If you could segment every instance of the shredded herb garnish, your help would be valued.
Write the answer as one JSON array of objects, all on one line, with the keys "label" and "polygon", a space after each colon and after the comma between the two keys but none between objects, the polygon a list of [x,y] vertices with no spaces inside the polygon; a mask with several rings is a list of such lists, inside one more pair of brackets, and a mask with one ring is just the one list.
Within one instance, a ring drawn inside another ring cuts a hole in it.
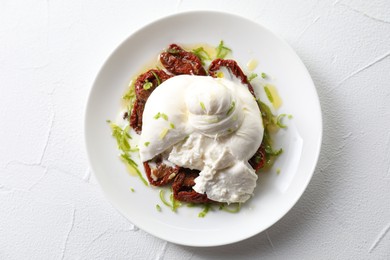
[{"label": "shredded herb garnish", "polygon": [[153,71],[150,72],[153,74],[157,81],[157,86],[161,84],[161,81],[158,75]]},{"label": "shredded herb garnish", "polygon": [[126,165],[134,170],[145,185],[148,186],[148,182],[146,181],[142,175],[143,174],[139,171],[137,163],[136,163],[130,158],[129,154],[125,153],[124,153],[120,155],[121,159],[126,163]]},{"label": "shredded herb garnish", "polygon": [[224,59],[232,50],[229,48],[225,46],[224,47],[224,42],[221,40],[217,48],[216,47],[217,55],[216,53],[216,58]]},{"label": "shredded herb garnish", "polygon": [[169,124],[171,129],[174,129],[175,127],[176,126],[172,123]]},{"label": "shredded herb garnish", "polygon": [[138,168],[137,162],[136,164],[134,160],[132,160],[129,154],[129,152],[137,151],[139,147],[131,148],[129,141],[131,138],[130,134],[128,133],[129,129],[129,126],[127,126],[123,129],[117,125],[108,120],[107,120],[112,130],[112,135],[116,140],[118,148],[122,152],[120,156],[122,160],[132,171],[137,173],[137,174],[145,185],[148,186],[147,182],[142,175]]},{"label": "shredded herb garnish", "polygon": [[159,204],[155,204],[157,205],[155,206],[157,211],[161,212],[161,206]]},{"label": "shredded herb garnish", "polygon": [[206,216],[206,215],[209,211],[211,206],[210,204],[205,204],[203,209],[198,215],[198,217],[202,218]]},{"label": "shredded herb garnish", "polygon": [[161,140],[162,139],[165,137],[169,130],[168,128],[164,128],[161,132],[159,136]]},{"label": "shredded herb garnish", "polygon": [[131,137],[129,133],[128,134],[129,126],[127,126],[123,129],[117,125],[108,120],[109,126],[110,126],[112,131],[112,135],[116,140],[118,148],[118,149],[123,151],[124,152],[130,152],[131,146],[130,148],[129,140]]},{"label": "shredded herb garnish", "polygon": [[211,58],[209,54],[205,51],[203,47],[198,47],[200,48],[194,49],[192,50],[192,54],[193,52],[201,61],[202,65],[205,65],[205,60],[211,60]]},{"label": "shredded herb garnish", "polygon": [[263,79],[267,78],[267,74],[263,72],[262,71],[261,76]]},{"label": "shredded herb garnish", "polygon": [[147,81],[143,84],[143,89],[148,90],[154,85],[150,82],[148,81]]},{"label": "shredded herb garnish", "polygon": [[170,196],[170,200],[172,204],[172,211],[176,212],[176,209],[181,206],[181,205],[180,201],[176,200],[173,195],[173,193],[171,193]]},{"label": "shredded herb garnish", "polygon": [[177,54],[181,51],[177,49],[168,48],[170,49],[167,49],[167,52],[171,54]]},{"label": "shredded herb garnish", "polygon": [[238,213],[240,211],[241,207],[241,203],[239,203],[227,204],[225,203],[220,205],[219,209],[230,213]]},{"label": "shredded herb garnish", "polygon": [[235,101],[232,101],[231,105],[226,114],[227,115],[229,115],[234,111],[235,107]]},{"label": "shredded herb garnish", "polygon": [[281,114],[277,117],[276,124],[281,128],[285,128],[288,126],[284,124],[283,125],[282,121],[285,116],[288,116],[285,114]]},{"label": "shredded herb garnish", "polygon": [[273,97],[268,87],[266,86],[264,86],[265,94],[266,92],[267,97],[272,104],[274,101]]},{"label": "shredded herb garnish", "polygon": [[250,82],[258,76],[256,73],[251,73],[248,78],[249,83]]},{"label": "shredded herb garnish", "polygon": [[263,168],[268,168],[272,166],[276,156],[280,155],[283,151],[283,149],[275,150],[273,149],[272,144],[272,139],[270,135],[270,129],[280,128],[277,124],[277,117],[274,115],[269,107],[259,99],[257,101],[259,105],[262,116],[264,127],[264,134],[262,144],[264,146],[265,150],[265,167]]},{"label": "shredded herb garnish", "polygon": [[203,102],[200,102],[200,106],[202,109],[202,110],[206,111],[206,108]]},{"label": "shredded herb garnish", "polygon": [[134,188],[130,188],[131,192],[135,192]]},{"label": "shredded herb garnish", "polygon": [[147,148],[149,146],[150,142],[145,142],[144,144]]},{"label": "shredded herb garnish", "polygon": [[168,121],[168,116],[164,113],[162,113],[160,114],[163,119],[167,121]]},{"label": "shredded herb garnish", "polygon": [[165,198],[164,190],[162,188],[159,193],[160,198],[164,205],[165,205],[170,208],[174,212],[176,212],[176,209],[181,206],[181,203],[179,201],[175,200],[172,193],[170,195],[170,204]]},{"label": "shredded herb garnish", "polygon": [[154,117],[154,119],[159,119],[160,117],[167,121],[168,120],[168,116],[164,113],[162,113],[158,112]]}]

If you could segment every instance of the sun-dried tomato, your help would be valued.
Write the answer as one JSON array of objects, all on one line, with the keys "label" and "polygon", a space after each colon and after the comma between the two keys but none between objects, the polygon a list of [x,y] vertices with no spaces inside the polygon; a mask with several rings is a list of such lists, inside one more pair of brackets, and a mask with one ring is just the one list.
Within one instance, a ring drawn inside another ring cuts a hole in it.
[{"label": "sun-dried tomato", "polygon": [[135,88],[136,100],[135,100],[130,119],[130,126],[139,134],[142,130],[142,117],[144,109],[145,104],[150,95],[157,86],[163,82],[171,77],[171,76],[164,72],[163,70],[152,69],[142,74],[136,79],[135,84]]},{"label": "sun-dried tomato", "polygon": [[253,156],[249,161],[249,163],[256,172],[260,169],[263,168],[266,162],[265,149],[265,148],[262,143],[259,148]]},{"label": "sun-dried tomato", "polygon": [[190,75],[206,75],[206,72],[202,65],[201,60],[195,54],[186,51],[179,46],[175,44],[171,44],[166,51],[160,54],[160,60],[164,67],[171,73],[175,75],[187,74]]},{"label": "sun-dried tomato", "polygon": [[172,185],[173,194],[175,199],[183,202],[194,203],[204,203],[213,202],[212,200],[208,199],[206,194],[201,194],[196,192],[192,188],[195,184],[194,179],[199,176],[199,171],[186,169],[182,168],[177,175]]},{"label": "sun-dried tomato", "polygon": [[171,182],[175,177],[179,171],[180,168],[178,166],[174,167],[167,166],[167,165],[163,163],[161,157],[157,157],[154,161],[156,163],[156,167],[155,168],[151,168],[149,164],[150,161],[144,162],[144,166],[146,174],[150,184],[151,184],[155,186],[163,186]]},{"label": "sun-dried tomato", "polygon": [[218,71],[221,67],[225,67],[235,76],[240,79],[243,84],[247,85],[248,88],[251,94],[255,97],[256,97],[252,86],[248,80],[247,76],[244,73],[239,66],[236,61],[232,60],[217,59],[213,60],[209,67],[209,72],[210,76],[215,77],[217,77],[217,73]]}]

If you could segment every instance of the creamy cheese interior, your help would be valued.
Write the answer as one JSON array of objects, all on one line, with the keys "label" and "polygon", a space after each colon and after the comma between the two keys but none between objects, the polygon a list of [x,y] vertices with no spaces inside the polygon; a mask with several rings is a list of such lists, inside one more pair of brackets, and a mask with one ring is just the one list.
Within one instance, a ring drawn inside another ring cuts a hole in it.
[{"label": "creamy cheese interior", "polygon": [[141,140],[139,145],[141,160],[147,161],[164,152],[168,161],[182,167],[199,170],[200,174],[195,180],[194,190],[200,193],[206,193],[210,199],[221,202],[244,202],[250,198],[256,185],[257,176],[248,162],[261,144],[264,129],[258,106],[256,102],[246,86],[237,81],[232,81],[222,78],[214,78],[206,76],[181,75],[169,79],[156,88],[147,100],[143,115],[143,122]]}]

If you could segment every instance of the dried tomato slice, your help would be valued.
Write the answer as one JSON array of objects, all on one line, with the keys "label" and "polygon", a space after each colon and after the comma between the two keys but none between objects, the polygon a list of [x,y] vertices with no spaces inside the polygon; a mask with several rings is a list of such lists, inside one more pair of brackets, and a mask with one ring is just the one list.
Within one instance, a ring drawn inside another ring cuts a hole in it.
[{"label": "dried tomato slice", "polygon": [[262,143],[259,148],[253,156],[249,161],[249,163],[256,172],[260,169],[263,168],[266,162],[265,149],[265,148]]},{"label": "dried tomato slice", "polygon": [[217,77],[217,72],[221,67],[225,67],[230,70],[231,73],[235,76],[240,79],[243,84],[247,85],[248,88],[251,94],[255,97],[256,97],[252,86],[248,80],[246,75],[244,73],[239,66],[236,61],[232,60],[216,59],[214,60],[213,60],[209,67],[209,72],[210,76],[215,77]]},{"label": "dried tomato slice", "polygon": [[213,202],[212,200],[208,199],[206,194],[201,194],[196,192],[192,188],[195,184],[194,179],[199,176],[199,171],[187,169],[182,168],[179,172],[176,177],[172,185],[173,194],[175,199],[179,201],[193,203],[206,203]]},{"label": "dried tomato slice", "polygon": [[174,167],[167,166],[166,164],[162,163],[162,159],[158,157],[155,162],[157,167],[152,169],[149,164],[150,161],[148,161],[143,163],[147,177],[149,181],[149,183],[155,186],[163,186],[171,182],[175,177],[179,171],[180,168],[178,166]]},{"label": "dried tomato slice", "polygon": [[190,75],[208,75],[203,67],[201,60],[195,54],[186,51],[176,44],[171,44],[166,51],[160,54],[160,60],[164,67],[171,73],[175,75],[187,74]]},{"label": "dried tomato slice", "polygon": [[[136,100],[135,100],[130,119],[130,126],[139,134],[142,130],[142,117],[144,109],[145,104],[150,95],[157,86],[163,82],[171,77],[171,76],[164,72],[163,70],[152,69],[142,74],[136,79],[135,84],[135,88]],[[146,87],[144,87],[146,83]]]}]

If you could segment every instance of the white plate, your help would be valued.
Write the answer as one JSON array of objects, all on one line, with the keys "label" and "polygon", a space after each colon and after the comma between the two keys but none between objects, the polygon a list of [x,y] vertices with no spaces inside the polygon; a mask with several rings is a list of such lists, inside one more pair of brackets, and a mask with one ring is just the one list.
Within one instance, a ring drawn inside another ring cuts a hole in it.
[{"label": "white plate", "polygon": [[[284,216],[299,199],[311,179],[319,154],[322,136],[322,120],[319,102],[315,87],[303,63],[295,53],[285,42],[257,23],[232,14],[204,11],[197,11],[172,15],[154,22],[137,31],[124,41],[112,54],[105,63],[97,76],[90,93],[85,116],[85,138],[89,161],[98,181],[110,202],[126,217],[138,227],[155,236],[174,243],[192,246],[214,246],[227,244],[243,240],[262,232]],[[175,213],[161,203],[158,194],[159,189],[145,186],[138,178],[128,174],[123,163],[119,160],[116,145],[106,120],[116,118],[120,107],[120,98],[127,87],[129,80],[148,62],[155,58],[160,51],[171,43],[185,44],[206,43],[217,46],[221,39],[232,49],[234,58],[244,67],[249,60],[254,59],[259,61],[258,72],[265,72],[272,76],[273,82],[283,100],[283,105],[279,112],[293,114],[293,119],[288,121],[289,129],[278,132],[278,144],[285,150],[269,173],[261,174],[254,196],[246,203],[237,215],[217,210],[209,213],[203,218],[197,217],[201,209],[182,207]],[[159,203],[163,210],[159,213],[154,206]],[[281,169],[280,174],[276,174],[276,167]],[[131,193],[130,188],[136,190]]]}]

